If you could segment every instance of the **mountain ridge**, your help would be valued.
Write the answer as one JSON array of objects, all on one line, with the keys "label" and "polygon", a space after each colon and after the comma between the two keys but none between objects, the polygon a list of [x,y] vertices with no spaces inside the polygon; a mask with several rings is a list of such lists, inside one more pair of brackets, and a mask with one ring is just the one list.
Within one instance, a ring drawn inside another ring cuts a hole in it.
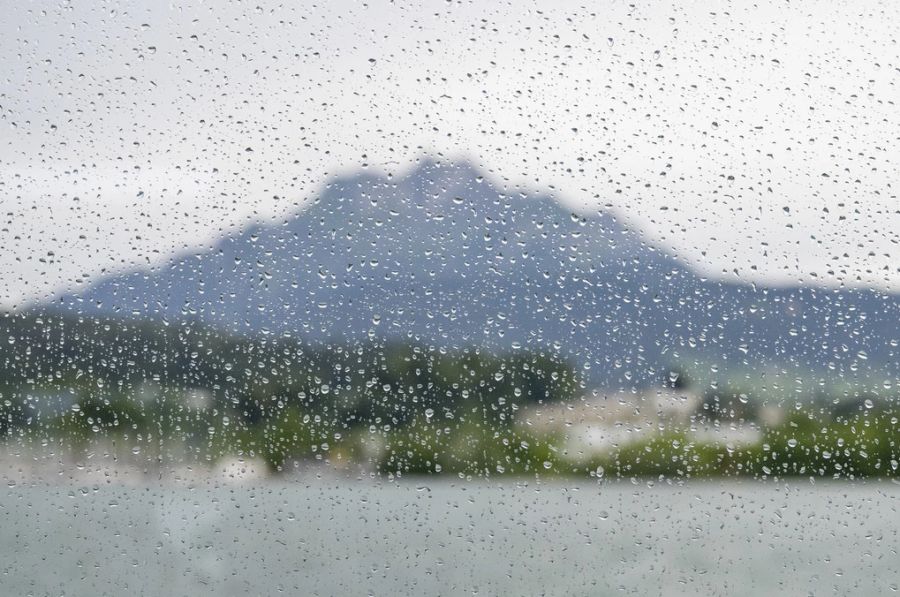
[{"label": "mountain ridge", "polygon": [[711,359],[737,363],[785,361],[804,367],[840,369],[858,354],[854,367],[897,376],[896,325],[900,296],[874,290],[807,287],[770,287],[705,279],[664,249],[649,242],[610,213],[582,214],[567,209],[548,194],[501,191],[470,162],[423,160],[402,177],[393,178],[367,172],[339,177],[326,184],[313,200],[279,225],[256,224],[220,239],[208,250],[173,257],[165,267],[110,275],[79,293],[62,294],[51,303],[64,310],[139,318],[197,319],[236,332],[288,333],[312,340],[402,339],[456,348],[472,344],[499,351],[522,346],[546,348],[582,362],[594,384],[625,387],[650,383],[675,362],[700,353]]}]

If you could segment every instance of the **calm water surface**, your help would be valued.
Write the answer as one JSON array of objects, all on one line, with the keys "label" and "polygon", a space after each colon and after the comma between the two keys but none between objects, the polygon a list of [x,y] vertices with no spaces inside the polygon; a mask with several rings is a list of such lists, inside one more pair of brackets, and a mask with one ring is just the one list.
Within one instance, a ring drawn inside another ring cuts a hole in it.
[{"label": "calm water surface", "polygon": [[7,595],[277,595],[790,595],[895,595],[900,581],[900,487],[889,483],[796,485],[707,483],[682,487],[621,484],[586,485],[518,483],[491,485],[405,482],[401,484],[320,480],[315,483],[201,488],[85,486],[81,487],[13,486],[0,493],[0,593]]}]

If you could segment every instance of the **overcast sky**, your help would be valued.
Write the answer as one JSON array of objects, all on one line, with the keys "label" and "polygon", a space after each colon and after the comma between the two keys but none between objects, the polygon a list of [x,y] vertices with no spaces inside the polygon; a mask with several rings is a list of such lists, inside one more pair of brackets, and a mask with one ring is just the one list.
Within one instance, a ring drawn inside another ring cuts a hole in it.
[{"label": "overcast sky", "polygon": [[374,1],[332,2],[296,7],[263,3],[6,3],[0,27],[0,201],[2,205],[0,305],[16,305],[90,282],[104,272],[162,263],[171,252],[209,245],[215,238],[252,220],[278,219],[295,210],[333,175],[365,167],[400,175],[423,154],[469,157],[499,180],[528,191],[548,190],[577,209],[611,208],[704,273],[767,283],[868,284],[900,290],[900,207],[897,192],[900,151],[900,9],[896,2],[696,2],[629,6],[628,2],[568,3],[425,2],[414,6]]}]

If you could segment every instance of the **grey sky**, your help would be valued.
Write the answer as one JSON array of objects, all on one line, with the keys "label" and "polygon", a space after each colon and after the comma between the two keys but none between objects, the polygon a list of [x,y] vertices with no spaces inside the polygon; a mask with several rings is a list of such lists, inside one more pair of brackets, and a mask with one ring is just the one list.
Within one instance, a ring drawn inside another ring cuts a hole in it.
[{"label": "grey sky", "polygon": [[413,6],[373,1],[284,7],[260,3],[8,3],[0,27],[0,199],[3,213],[0,303],[11,305],[90,281],[105,271],[158,263],[173,251],[203,246],[232,227],[289,214],[334,174],[363,167],[398,173],[423,153],[467,157],[524,191],[549,190],[580,210],[610,207],[703,272],[747,280],[873,285],[900,289],[898,171],[900,51],[897,30],[900,8],[893,2],[692,3],[632,7],[625,3],[429,3]]}]

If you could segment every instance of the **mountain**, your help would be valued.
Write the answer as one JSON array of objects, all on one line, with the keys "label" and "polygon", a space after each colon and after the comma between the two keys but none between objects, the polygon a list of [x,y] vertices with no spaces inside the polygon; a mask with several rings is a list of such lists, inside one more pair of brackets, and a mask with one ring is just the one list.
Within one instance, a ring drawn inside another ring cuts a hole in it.
[{"label": "mountain", "polygon": [[134,318],[194,319],[239,333],[264,332],[293,335],[308,341],[401,339],[453,349],[475,345],[497,351],[520,347],[562,354],[584,368],[582,372],[593,384],[623,388],[659,382],[671,367],[689,363],[754,370],[802,371],[824,376],[897,380],[900,297],[871,290],[800,287],[770,288],[722,282],[701,277],[607,213],[574,214],[548,196],[531,196],[497,186],[469,163],[425,160],[399,180],[366,173],[333,180],[308,206],[280,225],[258,225],[222,239],[210,250],[174,258],[167,266],[108,277],[81,293],[58,296],[51,308]]}]

